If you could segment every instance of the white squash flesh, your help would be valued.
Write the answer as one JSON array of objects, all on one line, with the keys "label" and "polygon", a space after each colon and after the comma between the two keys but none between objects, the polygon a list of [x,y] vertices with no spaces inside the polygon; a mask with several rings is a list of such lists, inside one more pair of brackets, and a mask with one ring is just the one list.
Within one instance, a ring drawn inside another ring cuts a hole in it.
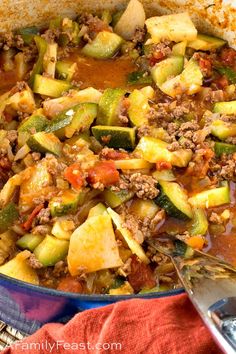
[{"label": "white squash flesh", "polygon": [[151,39],[147,40],[147,44],[158,43],[162,40],[168,40],[176,42],[185,41],[185,40],[190,41],[196,39],[197,35],[197,31],[188,13],[186,12],[184,13],[173,14],[162,16],[152,17],[146,20],[145,25],[146,23],[148,33],[151,35]]},{"label": "white squash flesh", "polygon": [[98,103],[102,95],[102,93],[98,90],[91,87],[89,87],[80,91],[76,90],[72,90],[70,91],[70,95],[44,101],[43,104],[43,111],[46,116],[50,118],[52,118],[56,115],[63,111],[63,110],[68,109],[77,104],[87,102],[94,103]]},{"label": "white squash flesh", "polygon": [[144,26],[146,17],[143,5],[137,0],[131,0],[128,5],[126,9],[117,23],[114,29],[114,33],[115,32],[123,38],[127,40],[130,40],[133,36],[137,28],[143,28]]},{"label": "white squash flesh", "polygon": [[35,285],[39,285],[39,280],[36,271],[32,268],[29,265],[27,261],[31,254],[28,250],[21,252],[18,254],[12,259],[11,260],[0,267],[0,274],[6,275],[13,278],[30,283]]},{"label": "white squash flesh", "polygon": [[124,221],[120,216],[120,215],[110,208],[107,209],[107,210],[111,217],[118,230],[121,234],[125,240],[133,254],[136,254],[140,260],[144,263],[148,264],[150,262],[143,249],[139,243],[134,239],[131,232],[126,228],[122,227],[123,223],[124,225]]},{"label": "white squash flesh", "polygon": [[111,268],[120,267],[123,263],[120,257],[110,216],[104,214],[88,218],[88,219],[80,226],[74,231],[71,237],[70,242],[68,256],[68,264],[70,275],[75,276],[80,274],[83,272],[88,273],[98,271],[98,270]]},{"label": "white squash flesh", "polygon": [[190,59],[185,68],[181,74],[167,81],[161,85],[160,89],[166,94],[174,98],[175,97],[184,93],[188,95],[191,95],[196,93],[200,91],[201,90],[203,77],[202,73],[198,64],[195,60],[191,59]]}]

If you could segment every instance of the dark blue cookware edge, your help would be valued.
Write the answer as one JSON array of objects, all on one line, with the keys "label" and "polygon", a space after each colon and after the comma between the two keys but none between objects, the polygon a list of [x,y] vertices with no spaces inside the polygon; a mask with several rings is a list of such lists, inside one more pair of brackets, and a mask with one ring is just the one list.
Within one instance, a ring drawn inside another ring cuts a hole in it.
[{"label": "dark blue cookware edge", "polygon": [[123,300],[128,300],[134,298],[151,299],[177,295],[185,291],[182,288],[169,291],[144,294],[115,296],[107,295],[87,295],[64,292],[37,286],[13,279],[6,276],[0,275],[0,320],[27,334],[32,334],[45,323],[52,322],[58,322],[65,323],[74,315],[80,311],[100,307]]}]

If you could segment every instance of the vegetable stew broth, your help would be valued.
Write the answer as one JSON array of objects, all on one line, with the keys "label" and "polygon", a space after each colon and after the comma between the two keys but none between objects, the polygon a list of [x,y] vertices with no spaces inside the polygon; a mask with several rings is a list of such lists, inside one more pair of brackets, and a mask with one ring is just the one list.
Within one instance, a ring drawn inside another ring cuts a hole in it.
[{"label": "vegetable stew broth", "polygon": [[[100,16],[85,13],[75,20],[57,18],[50,21],[49,28],[41,31],[34,27],[3,35],[0,40],[0,273],[34,284],[72,292],[92,294],[133,294],[172,289],[180,286],[171,261],[152,248],[148,241],[154,239],[164,240],[170,235],[184,242],[186,250],[193,248],[207,251],[236,265],[236,211],[235,200],[236,164],[236,53],[224,40],[199,33],[187,13],[147,18],[139,0],[132,0],[123,13],[111,14],[105,10]],[[132,23],[127,23],[127,18],[136,18]],[[133,17],[132,11],[139,15]]]}]

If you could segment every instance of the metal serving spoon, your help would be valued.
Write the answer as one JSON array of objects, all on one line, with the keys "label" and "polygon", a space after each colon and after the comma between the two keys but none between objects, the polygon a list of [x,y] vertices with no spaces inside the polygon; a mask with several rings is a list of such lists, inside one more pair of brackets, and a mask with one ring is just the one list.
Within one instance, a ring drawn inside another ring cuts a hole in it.
[{"label": "metal serving spoon", "polygon": [[174,247],[166,246],[158,240],[153,239],[148,241],[149,245],[161,253],[169,257],[173,263],[177,271],[179,278],[188,294],[190,299],[203,320],[209,329],[216,341],[224,352],[228,354],[236,354],[236,268],[225,262],[217,258],[200,251],[194,250],[181,241],[170,238]]}]

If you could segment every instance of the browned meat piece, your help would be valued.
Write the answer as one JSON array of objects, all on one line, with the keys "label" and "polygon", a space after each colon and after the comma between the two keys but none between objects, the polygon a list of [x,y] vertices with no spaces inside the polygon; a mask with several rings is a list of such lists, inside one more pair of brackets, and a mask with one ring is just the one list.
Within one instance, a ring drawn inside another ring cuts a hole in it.
[{"label": "browned meat piece", "polygon": [[157,182],[152,176],[144,175],[140,174],[142,173],[135,173],[130,176],[130,189],[131,189],[136,193],[137,197],[145,200],[148,199],[152,199],[156,198],[159,193],[159,191],[156,187]]},{"label": "browned meat piece", "polygon": [[45,208],[41,209],[36,218],[37,221],[39,225],[43,225],[48,223],[50,220],[50,209],[48,208]]},{"label": "browned meat piece", "polygon": [[222,224],[223,222],[222,218],[217,213],[213,212],[212,212],[209,218],[209,221],[214,224]]},{"label": "browned meat piece", "polygon": [[34,269],[39,269],[43,268],[43,266],[38,260],[35,256],[34,254],[31,254],[28,260],[27,260],[29,265]]}]

